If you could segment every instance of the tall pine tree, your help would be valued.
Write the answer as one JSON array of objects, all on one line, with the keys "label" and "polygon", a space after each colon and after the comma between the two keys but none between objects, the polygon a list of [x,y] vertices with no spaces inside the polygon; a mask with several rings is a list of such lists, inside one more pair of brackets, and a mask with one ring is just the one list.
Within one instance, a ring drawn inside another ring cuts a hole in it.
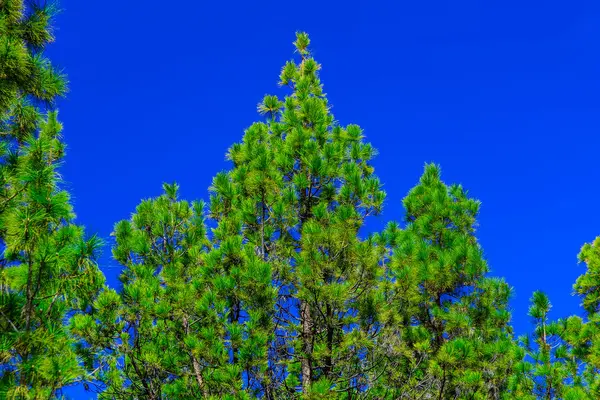
[{"label": "tall pine tree", "polygon": [[[243,365],[251,378],[243,385],[268,398],[296,397],[301,392],[308,398],[350,397],[368,386],[368,367],[371,360],[375,316],[373,295],[379,275],[375,245],[359,238],[358,232],[367,217],[380,211],[385,196],[369,162],[376,151],[365,141],[362,131],[357,125],[341,126],[333,118],[318,75],[320,65],[310,56],[308,35],[298,32],[295,45],[300,60],[287,62],[281,71],[280,84],[290,91],[283,100],[267,94],[257,108],[266,120],[254,124],[246,131],[243,142],[231,147],[229,154],[234,169],[215,178],[210,215],[219,222],[214,234],[218,242],[217,249],[226,248],[239,253],[244,248],[262,258],[268,275],[260,284],[271,287],[264,298],[242,299],[242,293],[248,293],[247,268],[239,263],[240,257],[221,257],[221,271],[230,281],[227,293],[230,321],[236,327],[242,320],[253,321],[262,328],[256,339],[251,339],[252,332],[247,331],[245,341],[255,341],[262,355],[254,372]],[[232,345],[232,363],[240,362],[241,345]]]}]

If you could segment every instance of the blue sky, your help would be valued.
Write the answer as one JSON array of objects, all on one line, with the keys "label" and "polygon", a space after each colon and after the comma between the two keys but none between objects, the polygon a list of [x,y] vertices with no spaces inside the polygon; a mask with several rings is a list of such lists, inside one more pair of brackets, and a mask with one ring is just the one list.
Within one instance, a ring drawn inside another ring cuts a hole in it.
[{"label": "blue sky", "polygon": [[[401,199],[417,181],[426,161],[440,163],[446,183],[462,183],[482,204],[478,234],[494,275],[505,277],[514,288],[513,319],[518,334],[529,330],[528,299],[536,288],[549,293],[555,318],[581,312],[578,299],[572,295],[572,284],[584,268],[575,258],[582,244],[600,235],[600,164],[598,160],[600,145],[600,52],[600,7],[592,2],[524,1],[316,2],[281,2],[127,1],[107,0],[100,2],[61,0],[63,12],[57,19],[56,41],[48,55],[69,74],[71,92],[58,104],[69,153],[62,171],[68,189],[73,193],[78,222],[107,240],[115,222],[129,216],[141,199],[160,194],[162,181],[179,181],[185,199],[205,198],[213,175],[229,166],[224,157],[227,149],[257,117],[256,105],[265,94],[285,94],[276,86],[279,69],[293,54],[294,31],[303,30],[311,34],[313,54],[323,66],[322,79],[336,118],[341,124],[358,123],[380,153],[374,164],[389,196],[383,215],[368,222],[368,229],[378,229],[388,221],[402,219]],[[118,271],[107,247],[101,265],[113,285]],[[76,398],[89,398],[78,390],[69,392]]]}]

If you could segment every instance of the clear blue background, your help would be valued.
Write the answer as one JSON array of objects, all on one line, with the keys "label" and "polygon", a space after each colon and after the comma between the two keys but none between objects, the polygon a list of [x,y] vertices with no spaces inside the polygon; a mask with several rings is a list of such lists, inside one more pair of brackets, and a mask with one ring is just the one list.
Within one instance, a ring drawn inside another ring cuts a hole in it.
[{"label": "clear blue background", "polygon": [[[129,216],[141,199],[161,194],[161,182],[178,180],[184,198],[205,198],[213,175],[226,168],[225,151],[257,117],[256,105],[265,94],[285,94],[276,86],[281,65],[293,56],[294,31],[304,30],[311,34],[313,55],[323,64],[322,78],[335,115],[342,124],[358,123],[381,153],[374,163],[389,195],[383,216],[368,221],[368,229],[378,229],[387,221],[402,218],[401,200],[418,179],[425,162],[441,163],[446,183],[460,182],[482,203],[479,236],[494,275],[505,277],[514,288],[513,319],[518,334],[529,330],[528,299],[536,288],[550,293],[555,318],[581,312],[578,298],[572,296],[572,284],[584,268],[575,259],[582,244],[600,235],[600,158],[600,80],[600,10],[594,1],[506,1],[272,2],[138,1],[106,0],[101,2],[60,0],[64,11],[57,19],[56,41],[48,55],[69,74],[71,93],[59,105],[69,151],[62,173],[73,196],[79,223],[108,240],[114,223]],[[114,286],[119,269],[106,248],[101,267]],[[75,398],[90,398],[78,388],[67,391]]]}]

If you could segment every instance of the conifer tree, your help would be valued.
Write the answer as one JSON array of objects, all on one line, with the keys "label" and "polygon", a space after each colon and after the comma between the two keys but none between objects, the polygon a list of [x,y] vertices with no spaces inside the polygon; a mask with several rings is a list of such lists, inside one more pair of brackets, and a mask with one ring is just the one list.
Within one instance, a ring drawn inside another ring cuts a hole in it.
[{"label": "conifer tree", "polygon": [[600,397],[600,239],[584,246],[579,256],[588,268],[574,286],[588,315],[550,321],[550,302],[544,293],[535,291],[529,313],[535,324],[534,333],[513,341],[508,305],[511,289],[504,281],[488,276],[489,270],[475,233],[480,205],[459,185],[446,186],[436,165],[427,165],[418,185],[404,198],[405,224],[390,222],[382,232],[363,238],[360,233],[368,216],[380,214],[385,196],[370,160],[377,154],[357,125],[342,126],[333,117],[319,77],[320,65],[310,56],[308,35],[298,32],[294,43],[299,59],[285,63],[278,82],[288,93],[282,98],[267,94],[257,107],[264,119],[251,125],[227,154],[232,169],[215,175],[206,224],[204,203],[179,200],[177,184],[164,184],[162,196],[142,201],[130,219],[115,224],[113,256],[124,267],[119,291],[107,288],[95,262],[101,242],[94,237],[86,238],[82,228],[74,224],[68,193],[61,191],[57,168],[65,153],[53,101],[66,92],[65,78],[43,56],[44,47],[53,40],[50,23],[55,8],[14,0],[0,0],[0,180],[0,242],[0,398],[35,399],[59,397],[61,388],[82,381],[106,399],[259,399],[591,399]]},{"label": "conifer tree", "polygon": [[[36,114],[36,109],[31,104],[32,100],[41,101],[49,104],[53,103],[56,97],[64,95],[66,90],[66,80],[63,74],[58,71],[43,54],[44,48],[54,40],[51,23],[57,9],[54,3],[29,1],[25,5],[23,0],[3,0],[0,4],[0,116],[4,120],[10,116],[14,117],[20,113],[29,115]],[[30,134],[30,130],[22,129],[16,139],[23,139]],[[36,122],[30,119],[30,123]]]},{"label": "conifer tree", "polygon": [[586,243],[582,248],[578,257],[581,262],[585,262],[587,269],[585,273],[578,278],[574,286],[576,293],[582,297],[584,309],[589,316],[594,316],[600,312],[600,236],[592,243]]},{"label": "conifer tree", "polygon": [[86,238],[81,227],[72,224],[73,215],[68,193],[60,189],[57,167],[64,155],[64,146],[60,136],[62,127],[51,107],[56,96],[63,95],[66,89],[65,79],[43,56],[44,47],[53,40],[50,23],[54,10],[52,6],[14,0],[0,1],[0,130],[2,134],[0,149],[0,239],[3,252],[0,265],[0,398],[45,399],[59,395],[61,389],[82,379],[83,371],[74,348],[75,344],[64,325],[64,321],[71,315],[85,311],[103,284],[104,279],[95,262],[100,243],[96,237]]},{"label": "conifer tree", "polygon": [[125,267],[120,278],[123,285],[120,293],[110,290],[103,292],[94,304],[93,313],[77,316],[72,322],[72,332],[84,338],[93,358],[89,361],[98,372],[96,376],[104,398],[119,399],[141,398],[148,399],[172,398],[176,399],[222,397],[235,382],[220,369],[228,360],[224,327],[220,317],[225,311],[225,302],[214,283],[215,278],[206,261],[209,244],[205,228],[202,202],[189,203],[178,199],[178,185],[164,184],[164,194],[157,198],[142,201],[130,221],[120,221],[115,227],[116,244],[112,255]]},{"label": "conifer tree", "polygon": [[575,292],[583,298],[583,307],[587,314],[586,319],[576,315],[554,321],[550,320],[548,316],[551,306],[549,299],[543,292],[538,291],[533,294],[529,315],[534,319],[535,329],[532,335],[525,335],[520,338],[520,345],[523,351],[521,361],[516,364],[506,396],[508,398],[531,399],[541,398],[548,399],[560,398],[569,399],[594,399],[600,396],[600,382],[598,378],[600,371],[599,321],[598,317],[599,305],[597,289],[599,285],[598,275],[600,239],[597,238],[593,243],[584,245],[579,255],[579,261],[587,263],[587,272],[579,277],[574,286]]},{"label": "conifer tree", "polygon": [[598,312],[600,311],[597,290],[600,281],[598,277],[600,254],[600,239],[596,239],[593,243],[584,245],[578,258],[587,265],[587,272],[578,278],[574,286],[575,292],[583,298],[583,307],[587,314],[586,319],[576,315],[554,321],[550,320],[548,316],[551,306],[549,299],[543,292],[538,291],[533,294],[529,315],[534,319],[535,329],[532,335],[525,335],[520,338],[520,345],[524,352],[522,359],[516,366],[507,391],[507,398],[534,399],[540,398],[547,399],[561,398],[566,399],[594,399],[600,397],[600,382],[598,378],[600,371],[600,334]]},{"label": "conifer tree", "polygon": [[[600,397],[600,236],[591,243],[583,245],[578,259],[586,264],[586,272],[578,278],[574,286],[575,292],[582,297],[583,308],[586,312],[586,318],[579,330],[574,330],[574,334],[569,339],[569,343],[574,346],[575,350],[586,366],[581,373],[588,386],[590,395],[595,398]],[[578,317],[570,317],[574,320]]]},{"label": "conifer tree", "polygon": [[[282,248],[289,260],[286,264],[291,267],[289,283],[291,297],[278,305],[290,315],[283,318],[293,356],[288,359],[288,374],[285,385],[294,388],[299,377],[302,389],[307,396],[329,398],[336,397],[349,398],[368,387],[368,374],[374,319],[373,295],[379,273],[375,249],[371,242],[359,239],[358,232],[367,216],[377,214],[381,209],[385,195],[370,163],[376,152],[370,144],[364,142],[362,130],[356,125],[340,126],[332,116],[318,76],[319,64],[310,56],[308,35],[299,33],[295,45],[301,59],[300,63],[288,62],[284,67],[280,76],[281,84],[291,88],[292,94],[286,97],[278,119],[270,121],[278,163],[284,177],[283,197],[289,202],[281,209],[291,211],[284,233],[287,243]],[[271,109],[270,98],[266,96],[261,109]]]},{"label": "conifer tree", "polygon": [[[364,355],[371,351],[374,316],[373,295],[379,273],[375,248],[370,241],[361,240],[357,234],[365,218],[380,211],[384,194],[369,162],[376,151],[364,141],[361,129],[355,125],[343,127],[333,119],[318,76],[320,65],[310,56],[308,35],[298,32],[295,45],[301,60],[285,63],[279,82],[291,92],[283,100],[268,94],[258,106],[258,111],[265,116],[265,121],[253,124],[245,133],[243,142],[232,146],[228,155],[234,165],[232,171],[218,175],[213,185],[211,215],[217,222],[215,251],[256,253],[264,261],[267,274],[260,284],[269,288],[264,297],[242,298],[251,286],[244,276],[251,275],[238,257],[220,255],[220,271],[232,281],[227,288],[230,323],[241,324],[243,314],[248,321],[261,321],[254,340],[246,327],[246,341],[255,341],[263,355],[255,372],[248,372],[254,378],[243,385],[248,388],[259,388],[257,394],[270,398],[294,397],[299,392],[315,398],[349,397],[367,387],[366,365],[372,360]],[[232,363],[240,361],[241,347],[232,345]]]},{"label": "conifer tree", "polygon": [[427,165],[418,185],[412,189],[404,200],[406,227],[403,231],[395,224],[390,224],[378,240],[392,248],[386,266],[388,281],[382,287],[387,306],[381,317],[385,333],[378,342],[379,357],[386,360],[382,382],[374,393],[383,398],[426,398],[449,399],[459,398],[486,399],[500,398],[506,384],[506,377],[511,368],[513,348],[507,303],[511,289],[501,280],[486,277],[488,268],[475,235],[476,218],[479,210],[479,202],[469,198],[461,186],[455,185],[448,187],[441,181],[439,168],[434,165]]},{"label": "conifer tree", "polygon": [[[274,392],[273,371],[269,364],[269,345],[273,339],[274,323],[272,319],[276,292],[272,282],[273,276],[271,263],[267,262],[272,232],[266,213],[278,193],[275,181],[277,177],[272,167],[271,151],[264,142],[265,129],[257,123],[247,130],[243,144],[233,146],[231,153],[236,153],[236,167],[227,173],[221,173],[216,176],[211,187],[211,198],[210,215],[216,223],[213,233],[213,246],[207,257],[207,275],[212,277],[216,295],[225,304],[220,323],[226,333],[226,344],[229,356],[226,364],[222,365],[223,373],[233,381],[231,385],[235,397],[262,395],[271,399]],[[246,157],[244,162],[239,157]]]},{"label": "conifer tree", "polygon": [[576,346],[582,327],[582,319],[576,316],[556,321],[551,321],[548,316],[551,308],[551,304],[546,294],[536,290],[531,299],[531,305],[529,313],[535,324],[535,329],[533,335],[525,335],[520,338],[520,343],[526,355],[516,366],[507,391],[507,398],[536,399],[592,399],[589,393],[588,386],[580,373],[581,360]]}]

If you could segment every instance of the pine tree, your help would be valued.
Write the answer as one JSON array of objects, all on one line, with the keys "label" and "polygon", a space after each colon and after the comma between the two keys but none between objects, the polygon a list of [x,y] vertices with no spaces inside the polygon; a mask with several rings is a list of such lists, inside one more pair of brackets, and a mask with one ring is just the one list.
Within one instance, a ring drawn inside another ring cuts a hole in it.
[{"label": "pine tree", "polygon": [[580,262],[585,262],[587,267],[586,272],[578,278],[574,286],[575,292],[583,298],[583,307],[590,317],[600,313],[600,236],[592,243],[588,243],[583,246],[580,252],[579,257]]},{"label": "pine tree", "polygon": [[[57,96],[65,95],[66,88],[66,81],[64,75],[57,70],[43,54],[44,48],[54,40],[51,23],[57,9],[55,4],[45,2],[39,3],[31,1],[25,5],[23,0],[3,0],[0,4],[0,116],[3,120],[21,114],[36,115],[36,109],[30,104],[34,100],[52,104]],[[24,139],[31,131],[23,128],[20,135],[15,135],[17,139]],[[30,123],[36,122],[30,119]]]},{"label": "pine tree", "polygon": [[61,388],[81,380],[84,373],[74,348],[75,344],[64,325],[64,321],[72,315],[85,311],[103,284],[104,279],[95,262],[100,243],[96,237],[86,238],[81,227],[72,224],[73,215],[67,192],[60,190],[57,167],[65,152],[60,135],[62,127],[51,107],[56,96],[63,95],[66,88],[65,80],[43,56],[44,47],[52,41],[50,22],[55,8],[31,2],[26,7],[22,1],[6,0],[0,3],[0,131],[2,135],[0,150],[0,239],[3,252],[0,264],[0,398],[45,399],[59,395]]},{"label": "pine tree", "polygon": [[216,223],[213,233],[213,247],[207,258],[207,274],[213,277],[216,296],[224,301],[224,311],[220,323],[226,332],[226,344],[229,356],[227,362],[221,366],[224,374],[235,382],[230,385],[236,398],[261,395],[273,399],[273,371],[269,363],[269,344],[273,339],[274,325],[273,317],[276,291],[273,285],[272,263],[267,262],[271,245],[272,227],[268,220],[267,213],[279,193],[277,187],[277,174],[272,165],[272,150],[268,148],[265,142],[266,131],[264,125],[256,124],[247,130],[243,144],[234,145],[230,151],[229,157],[234,158],[234,170],[216,175],[211,188],[211,198],[210,215]]},{"label": "pine tree", "polygon": [[567,399],[594,399],[600,397],[600,381],[598,377],[600,373],[600,334],[598,313],[600,310],[597,289],[600,285],[598,281],[600,261],[600,239],[596,239],[593,243],[584,245],[579,255],[579,261],[587,263],[587,272],[578,278],[574,286],[575,292],[582,297],[584,310],[587,314],[586,319],[576,315],[554,321],[550,320],[548,316],[552,305],[547,296],[542,292],[538,291],[533,294],[529,315],[534,319],[535,329],[532,335],[525,335],[520,338],[520,344],[525,354],[517,364],[509,385],[508,398],[533,399],[541,398],[548,399],[562,398]]},{"label": "pine tree", "polygon": [[294,44],[298,58],[284,64],[278,82],[288,93],[282,98],[267,94],[256,108],[263,119],[251,125],[227,154],[232,169],[217,174],[210,189],[211,198],[207,214],[203,202],[180,201],[177,184],[163,184],[163,195],[140,202],[131,218],[115,224],[113,256],[123,267],[120,291],[106,288],[96,262],[102,242],[73,223],[74,216],[68,193],[62,189],[57,167],[66,154],[54,101],[67,93],[66,78],[43,54],[53,39],[51,21],[58,8],[52,3],[17,0],[0,0],[0,344],[0,398],[36,399],[60,397],[63,387],[82,382],[105,399],[288,399],[600,399],[600,238],[582,248],[579,258],[588,268],[573,287],[581,297],[586,315],[550,320],[551,303],[543,292],[534,292],[529,313],[535,325],[533,333],[514,341],[508,308],[511,289],[503,280],[492,278],[475,233],[480,204],[459,185],[446,186],[436,165],[427,165],[418,185],[404,198],[405,224],[390,222],[383,231],[364,238],[361,234],[366,218],[381,213],[385,194],[370,162],[377,153],[357,125],[342,126],[333,116],[319,77],[320,65],[311,57],[308,34],[297,32]]},{"label": "pine tree", "polygon": [[120,294],[111,289],[106,291],[95,301],[93,312],[73,319],[72,332],[84,338],[91,352],[93,365],[103,398],[120,399],[140,398],[149,399],[172,398],[187,399],[223,395],[234,382],[220,367],[226,364],[228,356],[224,329],[221,318],[225,308],[225,300],[219,296],[219,288],[213,285],[215,277],[206,259],[209,247],[204,220],[204,204],[200,202],[189,203],[178,199],[178,185],[164,184],[164,194],[157,198],[142,201],[130,221],[120,221],[115,227],[116,244],[112,255],[125,267],[120,278],[123,285]]},{"label": "pine tree", "polygon": [[576,347],[572,343],[577,340],[582,327],[582,319],[575,316],[563,320],[551,321],[548,316],[551,308],[551,304],[546,294],[536,290],[531,299],[531,306],[528,313],[535,323],[535,329],[533,335],[525,335],[520,338],[520,343],[527,355],[517,364],[509,386],[509,392],[515,397],[526,399],[590,399],[595,398],[589,394],[587,385],[580,372],[580,365],[581,361]]},{"label": "pine tree", "polygon": [[448,187],[441,181],[439,167],[428,164],[418,186],[412,189],[404,200],[406,227],[403,231],[397,224],[390,224],[377,240],[392,249],[386,266],[388,281],[381,286],[387,305],[380,318],[385,334],[378,340],[379,357],[386,360],[382,381],[374,392],[382,398],[426,398],[449,399],[459,398],[482,399],[500,398],[506,384],[506,376],[511,367],[513,346],[507,306],[510,289],[503,281],[487,277],[488,268],[475,235],[475,225],[480,203],[469,198],[462,187],[455,185]]},{"label": "pine tree", "polygon": [[[368,374],[375,320],[374,291],[379,274],[375,248],[370,241],[360,240],[358,233],[366,218],[380,211],[385,197],[370,161],[376,153],[375,149],[363,140],[362,130],[356,125],[340,126],[332,116],[318,76],[319,66],[308,51],[309,40],[306,34],[298,34],[295,44],[301,59],[299,64],[288,62],[282,70],[280,83],[291,88],[292,94],[285,98],[279,120],[270,123],[275,138],[276,152],[284,178],[284,196],[290,203],[281,207],[292,211],[285,234],[288,238],[284,256],[289,256],[291,298],[279,303],[281,310],[287,310],[289,316],[285,324],[294,354],[288,361],[288,373],[286,385],[292,387],[300,374],[302,389],[307,396],[329,398],[335,397],[349,398],[368,387]],[[268,108],[268,97],[262,107]]]},{"label": "pine tree", "polygon": [[[262,355],[254,360],[254,371],[241,364],[251,378],[242,386],[268,398],[294,397],[301,393],[308,398],[350,397],[368,386],[366,370],[371,360],[368,356],[373,344],[374,318],[373,295],[379,273],[375,246],[370,241],[359,239],[358,232],[366,217],[380,212],[384,194],[369,162],[375,154],[373,147],[364,142],[361,129],[357,125],[340,126],[332,116],[318,76],[320,65],[310,56],[308,35],[298,32],[295,45],[301,60],[285,63],[279,82],[291,92],[283,100],[268,94],[258,106],[258,112],[265,116],[265,121],[253,124],[245,133],[243,141],[230,149],[229,156],[234,165],[232,171],[218,175],[213,185],[211,215],[218,223],[215,248],[222,254],[227,248],[228,256],[220,255],[220,271],[228,279],[227,294],[231,327],[257,322],[256,339],[251,339],[252,332],[246,325],[243,342],[254,342]],[[247,281],[252,275],[236,253],[258,254],[265,264],[259,284],[267,288],[263,299],[247,290],[258,283]],[[243,344],[232,344],[232,363],[240,363]],[[242,293],[250,293],[252,298],[243,298]]]},{"label": "pine tree", "polygon": [[[574,290],[583,299],[583,307],[587,314],[584,322],[580,324],[580,329],[573,330],[573,334],[569,339],[569,343],[573,345],[580,359],[586,364],[581,374],[588,386],[590,395],[595,398],[600,397],[600,236],[592,243],[588,243],[583,246],[578,259],[586,264],[586,272],[578,278],[574,286]],[[574,320],[578,317],[570,317]]]}]

